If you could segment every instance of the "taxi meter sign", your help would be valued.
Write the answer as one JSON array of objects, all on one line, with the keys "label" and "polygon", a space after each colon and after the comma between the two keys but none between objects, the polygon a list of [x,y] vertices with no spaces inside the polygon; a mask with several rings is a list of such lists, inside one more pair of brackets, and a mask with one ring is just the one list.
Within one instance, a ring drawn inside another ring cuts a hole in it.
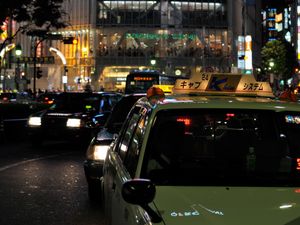
[{"label": "taxi meter sign", "polygon": [[254,76],[250,75],[237,74],[223,73],[202,73],[202,74],[191,77],[191,79],[177,79],[175,85],[173,89],[173,93],[177,94],[182,93],[195,93],[218,94],[227,94],[229,93],[234,94],[251,95],[267,97],[274,97],[270,84],[267,82],[259,82],[255,80]]}]

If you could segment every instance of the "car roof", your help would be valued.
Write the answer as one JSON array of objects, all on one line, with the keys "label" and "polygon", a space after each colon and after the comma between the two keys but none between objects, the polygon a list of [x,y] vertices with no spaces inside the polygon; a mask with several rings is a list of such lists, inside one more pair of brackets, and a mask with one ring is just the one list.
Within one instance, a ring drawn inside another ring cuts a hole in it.
[{"label": "car roof", "polygon": [[[173,109],[194,108],[200,108],[207,109],[211,108],[216,109],[253,109],[262,110],[285,111],[300,111],[300,104],[296,102],[290,102],[277,100],[272,98],[256,97],[232,96],[207,96],[173,95],[168,95],[163,102],[158,102],[155,106],[151,107],[156,111],[157,110]],[[149,102],[145,103],[145,98],[139,100],[139,103],[146,104],[149,106]]]}]

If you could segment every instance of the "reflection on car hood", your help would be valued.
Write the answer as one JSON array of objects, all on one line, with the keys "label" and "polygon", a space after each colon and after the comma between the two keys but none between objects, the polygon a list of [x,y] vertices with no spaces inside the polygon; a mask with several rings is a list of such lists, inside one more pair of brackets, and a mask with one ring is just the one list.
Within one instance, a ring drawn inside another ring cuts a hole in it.
[{"label": "reflection on car hood", "polygon": [[300,188],[284,188],[228,187],[176,187],[158,186],[155,199],[154,201],[164,220],[167,225],[185,224],[192,225],[256,225],[300,225]]},{"label": "reflection on car hood", "polygon": [[47,113],[46,115],[51,116],[60,116],[58,117],[62,116],[60,117],[65,117],[73,115],[72,113],[63,113],[53,112],[49,112],[51,113]]},{"label": "reflection on car hood", "polygon": [[104,128],[100,130],[97,135],[97,141],[112,140],[113,138],[113,134],[107,131],[107,128]]}]

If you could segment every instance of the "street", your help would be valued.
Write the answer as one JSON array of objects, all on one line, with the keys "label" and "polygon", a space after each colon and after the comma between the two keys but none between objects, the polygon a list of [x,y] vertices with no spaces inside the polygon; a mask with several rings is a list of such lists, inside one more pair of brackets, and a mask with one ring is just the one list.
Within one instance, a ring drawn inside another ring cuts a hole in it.
[{"label": "street", "polygon": [[1,201],[0,208],[0,224],[19,225],[19,224],[42,225],[99,225],[103,224],[103,213],[100,205],[91,204],[88,198],[86,181],[84,175],[83,164],[85,149],[77,149],[73,146],[63,143],[46,142],[41,148],[33,148],[30,143],[24,140],[17,141],[5,141],[0,143],[0,197]]}]

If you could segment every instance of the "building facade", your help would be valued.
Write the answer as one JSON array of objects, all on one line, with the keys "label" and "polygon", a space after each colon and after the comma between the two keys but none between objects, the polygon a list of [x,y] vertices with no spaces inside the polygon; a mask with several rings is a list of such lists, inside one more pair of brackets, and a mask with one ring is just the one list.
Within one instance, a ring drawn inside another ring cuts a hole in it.
[{"label": "building facade", "polygon": [[[43,70],[44,76],[37,80],[37,85],[44,89],[63,88],[62,82],[66,82],[67,90],[82,90],[86,84],[91,84],[95,90],[104,89],[115,90],[124,88],[126,75],[133,69],[154,69],[166,74],[174,76],[178,75],[187,76],[203,71],[237,72],[238,59],[238,37],[248,35],[252,37],[253,64],[259,63],[259,56],[261,35],[260,31],[261,25],[260,16],[260,1],[238,0],[200,0],[172,1],[160,0],[152,1],[148,0],[140,1],[131,0],[127,1],[111,0],[69,0],[63,2],[63,7],[69,15],[65,18],[71,25],[64,29],[53,33],[61,35],[65,39],[71,37],[75,39],[76,43],[66,43],[61,40],[49,40],[42,42],[39,51],[42,55],[55,57],[55,64],[39,65]],[[49,51],[50,46],[60,51],[66,59],[65,66],[58,56]],[[149,62],[155,58],[155,65]],[[67,74],[67,81],[62,78]]]}]

